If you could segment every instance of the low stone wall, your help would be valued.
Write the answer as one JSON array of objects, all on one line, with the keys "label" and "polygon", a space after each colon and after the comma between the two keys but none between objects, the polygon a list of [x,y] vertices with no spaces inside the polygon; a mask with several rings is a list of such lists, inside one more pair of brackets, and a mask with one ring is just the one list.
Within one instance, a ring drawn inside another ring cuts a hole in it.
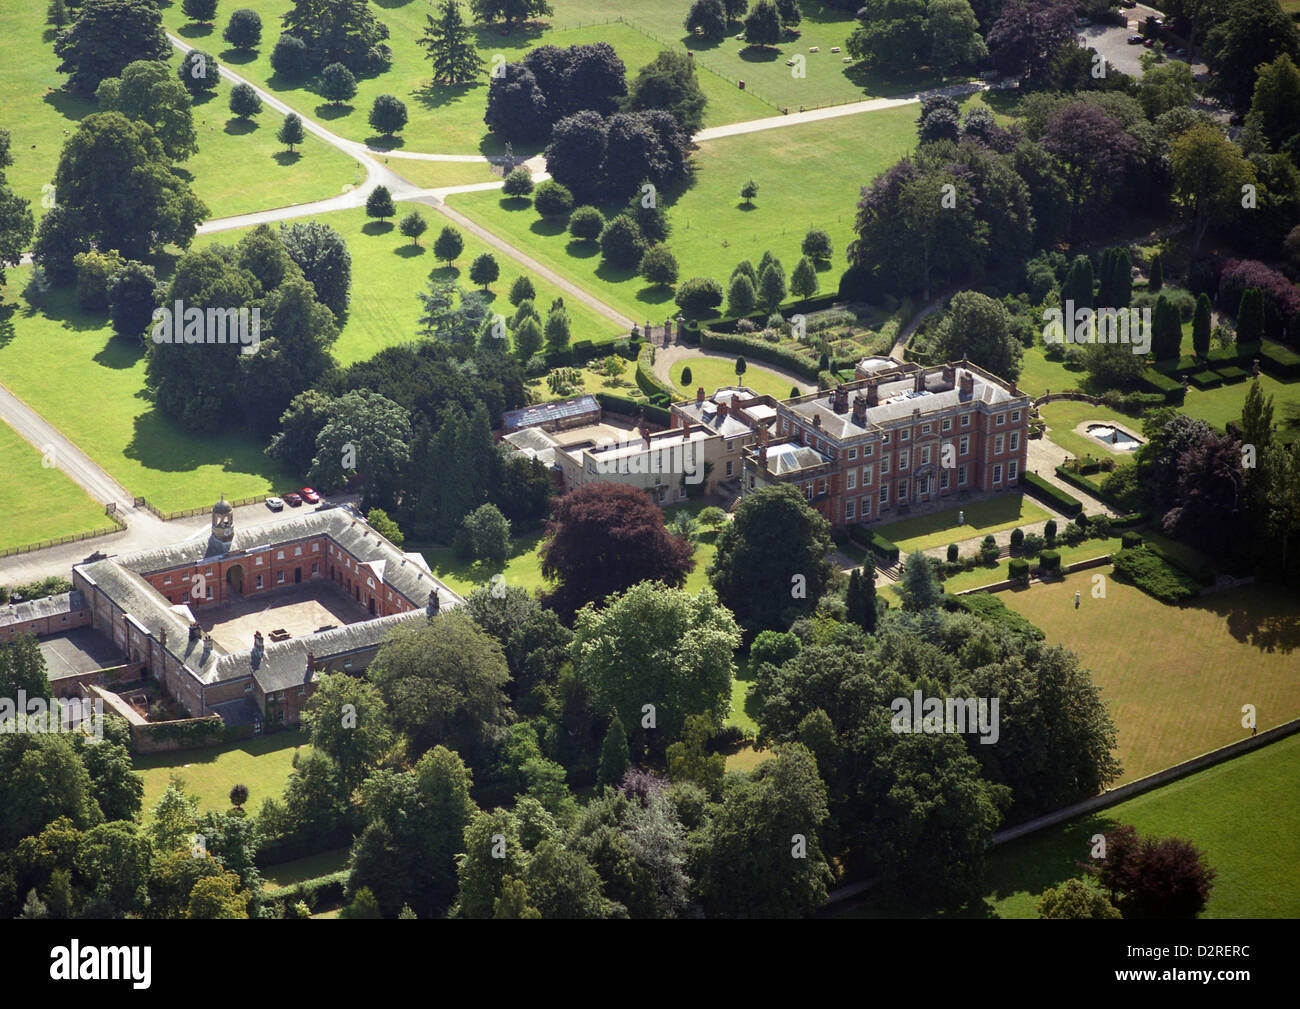
[{"label": "low stone wall", "polygon": [[[145,754],[197,748],[216,745],[238,736],[238,730],[228,731],[220,716],[213,716],[132,725],[132,749],[135,754]],[[249,725],[247,734],[251,734],[253,729]]]},{"label": "low stone wall", "polygon": [[59,697],[84,696],[85,689],[92,685],[102,687],[112,687],[118,684],[136,681],[144,678],[144,665],[137,663],[130,663],[62,677],[50,681],[54,694]]}]

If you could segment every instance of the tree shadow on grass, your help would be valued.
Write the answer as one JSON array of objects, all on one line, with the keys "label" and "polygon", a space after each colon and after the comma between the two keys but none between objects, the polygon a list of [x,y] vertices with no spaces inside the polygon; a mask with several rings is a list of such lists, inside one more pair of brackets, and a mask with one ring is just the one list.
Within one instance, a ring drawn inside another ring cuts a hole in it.
[{"label": "tree shadow on grass", "polygon": [[554,219],[539,218],[530,224],[530,232],[542,237],[553,237],[565,233],[567,226],[567,222]]},{"label": "tree shadow on grass", "polygon": [[757,211],[758,207],[756,204],[742,200],[742,201],[736,204],[734,208],[745,212]]},{"label": "tree shadow on grass", "polygon": [[428,110],[434,110],[455,102],[484,86],[480,81],[455,85],[436,84],[431,81],[409,91],[410,96],[422,107]]},{"label": "tree shadow on grass", "polygon": [[[136,461],[149,469],[169,473],[191,473],[202,466],[218,466],[225,472],[255,475],[274,485],[284,479],[285,474],[263,454],[261,447],[253,438],[238,434],[187,434],[151,406],[134,419],[133,436],[123,451],[123,456]],[[148,395],[142,390],[137,397],[148,402]]]},{"label": "tree shadow on grass", "polygon": [[582,260],[591,258],[599,254],[599,247],[597,243],[572,239],[565,245],[565,252],[569,257]]},{"label": "tree shadow on grass", "polygon": [[300,161],[304,155],[299,151],[280,151],[271,156],[281,167],[288,167],[293,165]]},{"label": "tree shadow on grass", "polygon": [[42,100],[56,110],[59,115],[73,123],[79,123],[85,116],[97,111],[97,107],[94,102],[76,96],[62,90],[51,90],[44,95]]},{"label": "tree shadow on grass", "polygon": [[253,120],[239,117],[235,117],[227,120],[224,128],[224,132],[233,136],[241,136],[251,134],[260,128],[260,124]]},{"label": "tree shadow on grass", "polygon": [[748,45],[739,55],[741,59],[749,63],[770,63],[776,61],[781,55],[781,51],[777,48],[773,47]]},{"label": "tree shadow on grass", "polygon": [[250,50],[228,47],[219,54],[219,58],[224,64],[238,66],[246,65],[255,61],[259,54],[259,50],[255,48]]},{"label": "tree shadow on grass", "polygon": [[134,367],[145,354],[145,346],[140,342],[113,336],[107,340],[103,347],[92,359],[99,366],[115,370],[128,370]]},{"label": "tree shadow on grass", "polygon": [[502,197],[498,202],[501,209],[510,212],[516,212],[527,210],[532,204],[532,200],[527,197]]},{"label": "tree shadow on grass", "polygon": [[213,34],[214,28],[213,24],[205,24],[192,22],[180,27],[177,31],[177,35],[187,39],[192,39],[205,38]]},{"label": "tree shadow on grass", "polygon": [[423,246],[416,246],[409,243],[398,247],[393,250],[394,254],[409,259],[424,255],[428,250]]},{"label": "tree shadow on grass", "polygon": [[649,285],[640,289],[636,295],[637,301],[647,305],[656,306],[672,301],[674,295],[672,287],[657,285]]},{"label": "tree shadow on grass", "polygon": [[1235,640],[1270,654],[1275,653],[1290,654],[1300,648],[1300,614],[1292,608],[1292,612],[1286,612],[1286,596],[1267,597],[1261,589],[1250,589],[1254,597],[1246,606],[1241,592],[1215,593],[1186,604],[1190,608],[1207,610],[1224,619],[1228,631]]},{"label": "tree shadow on grass", "polygon": [[0,305],[0,349],[12,341],[16,334],[12,316],[17,312],[17,304],[10,304]]},{"label": "tree shadow on grass", "polygon": [[318,104],[314,110],[317,118],[328,121],[336,120],[344,117],[355,111],[355,107],[347,103],[327,103]]},{"label": "tree shadow on grass", "polygon": [[595,272],[595,276],[603,281],[616,284],[624,282],[637,276],[636,268],[617,267],[605,262]]},{"label": "tree shadow on grass", "polygon": [[366,137],[365,144],[369,147],[380,152],[385,152],[404,148],[406,141],[405,137],[393,135],[376,135]]},{"label": "tree shadow on grass", "polygon": [[440,267],[436,267],[430,272],[429,279],[447,282],[447,281],[454,282],[460,279],[461,273],[460,269],[454,265],[449,264]]},{"label": "tree shadow on grass", "polygon": [[362,226],[362,232],[367,235],[372,236],[377,236],[387,234],[393,231],[395,226],[393,222],[385,220],[384,221],[372,220]]}]

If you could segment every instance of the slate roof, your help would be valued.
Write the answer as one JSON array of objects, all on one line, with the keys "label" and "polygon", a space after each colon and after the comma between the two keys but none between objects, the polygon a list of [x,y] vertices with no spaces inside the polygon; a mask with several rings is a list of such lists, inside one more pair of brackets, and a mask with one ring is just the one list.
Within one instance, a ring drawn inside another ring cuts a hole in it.
[{"label": "slate roof", "polygon": [[83,594],[78,590],[49,596],[39,599],[0,606],[0,627],[18,625],[45,619],[52,616],[64,615],[87,607],[87,602]]}]

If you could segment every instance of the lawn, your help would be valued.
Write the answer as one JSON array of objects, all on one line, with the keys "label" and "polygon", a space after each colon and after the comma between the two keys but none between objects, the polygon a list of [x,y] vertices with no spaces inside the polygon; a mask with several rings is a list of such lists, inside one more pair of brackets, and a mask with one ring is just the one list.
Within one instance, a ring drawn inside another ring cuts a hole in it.
[{"label": "lawn", "polygon": [[[264,27],[261,48],[243,54],[227,47],[220,37],[230,10],[221,8],[215,27],[188,23],[178,2],[162,9],[164,24],[172,32],[209,51],[233,71],[262,86],[302,114],[322,121],[334,132],[349,139],[376,144],[384,142],[366,122],[375,97],[391,93],[406,103],[410,119],[398,142],[406,149],[442,153],[500,153],[504,144],[487,134],[483,121],[489,72],[494,62],[517,61],[534,45],[564,46],[605,41],[614,46],[632,75],[666,46],[628,25],[613,23],[590,25],[592,21],[609,22],[608,6],[596,17],[558,0],[554,25],[589,23],[586,28],[519,28],[506,36],[496,27],[477,28],[474,33],[484,65],[481,77],[472,84],[454,86],[433,85],[425,52],[419,45],[430,9],[425,3],[377,3],[375,13],[390,30],[389,44],[394,57],[392,66],[382,74],[358,79],[358,94],[346,104],[329,105],[319,96],[315,80],[296,81],[279,78],[270,67],[270,53],[279,34],[279,16],[291,6],[288,0],[241,0],[241,5],[260,12]],[[715,125],[772,115],[772,106],[711,72],[700,73],[700,84],[709,100],[705,125]],[[680,6],[671,0],[657,0],[666,9]]]},{"label": "lawn", "polygon": [[1037,917],[1036,903],[1043,890],[1080,874],[1075,862],[1087,859],[1093,835],[1121,824],[1133,824],[1142,835],[1185,838],[1201,850],[1217,875],[1203,918],[1300,918],[1300,837],[1293,827],[1300,816],[1300,794],[1294,786],[1300,775],[1300,735],[1284,739],[1096,813],[1043,831],[998,848],[990,854],[985,873],[988,913],[1001,918]]},{"label": "lawn", "polygon": [[213,501],[222,494],[231,499],[264,494],[291,481],[291,475],[266,458],[260,445],[241,434],[211,431],[187,435],[153,409],[144,389],[145,362],[142,348],[114,337],[103,313],[85,313],[75,307],[71,288],[53,292],[45,309],[38,313],[12,303],[27,280],[30,266],[10,270],[5,306],[0,309],[0,375],[8,388],[63,433],[134,495],[146,497],[162,510],[182,509]]},{"label": "lawn", "polygon": [[1066,390],[1083,388],[1088,379],[1088,374],[1082,365],[1070,365],[1062,361],[1051,361],[1047,359],[1042,344],[1036,342],[1033,347],[1024,349],[1020,374],[1017,380],[1019,389],[1034,398],[1044,395],[1051,391],[1061,392]]},{"label": "lawn", "polygon": [[[295,203],[335,196],[345,185],[361,181],[360,167],[350,158],[309,135],[296,157],[288,157],[274,138],[280,117],[263,113],[250,128],[231,119],[228,108],[229,84],[223,82],[216,96],[195,107],[194,116],[200,152],[180,166],[215,218],[285,204],[284,193],[293,192]],[[84,116],[99,110],[95,101],[75,97],[61,90],[67,78],[56,70],[59,60],[53,53],[52,28],[44,23],[46,3],[7,3],[0,11],[0,34],[12,52],[22,51],[22,59],[11,59],[0,82],[0,105],[5,111],[3,127],[10,131],[15,164],[7,172],[14,193],[30,201],[37,219],[44,212],[42,186],[52,181],[64,141]],[[178,53],[172,59],[173,68],[179,65]]]},{"label": "lawn", "polygon": [[[662,193],[672,231],[666,243],[678,261],[681,280],[709,275],[725,285],[735,264],[746,257],[756,264],[766,249],[782,261],[788,278],[799,261],[801,241],[810,228],[826,229],[834,245],[834,266],[825,263],[819,277],[821,290],[830,291],[837,285],[845,248],[853,236],[855,206],[862,188],[914,146],[917,107],[908,105],[831,120],[707,141],[694,154],[695,173],[684,191]],[[508,200],[496,191],[452,195],[448,204],[634,319],[659,318],[675,310],[672,291],[651,286],[631,271],[605,266],[596,245],[571,241],[563,224],[541,220],[527,199]],[[759,190],[754,202],[746,205],[737,192],[751,177]]]},{"label": "lawn", "polygon": [[[1124,765],[1123,781],[1136,779],[1244,737],[1242,705],[1255,705],[1260,730],[1300,716],[1300,680],[1295,676],[1300,645],[1300,602],[1260,585],[1212,594],[1180,607],[1170,607],[1112,577],[1107,567],[1065,576],[1064,580],[1002,595],[1003,601],[1045,631],[1049,642],[1074,650],[1101,690],[1118,728],[1119,753]],[[1104,574],[1105,599],[1092,598],[1093,578]],[[1079,590],[1082,604],[1076,611],[1072,599]]]},{"label": "lawn", "polygon": [[507,586],[518,586],[532,593],[547,589],[550,583],[541,575],[541,560],[537,550],[542,538],[540,532],[514,538],[511,545],[511,554],[505,565],[478,561],[465,563],[455,557],[450,547],[427,547],[419,549],[435,575],[460,596],[466,596],[475,588],[488,583],[499,574]]},{"label": "lawn", "polygon": [[644,392],[635,384],[635,364],[621,357],[613,356],[622,364],[622,372],[617,376],[608,376],[595,365],[599,363],[603,368],[603,362],[595,362],[588,366],[569,370],[577,370],[580,380],[578,384],[561,386],[558,391],[552,391],[545,376],[529,381],[529,391],[533,402],[538,403],[567,398],[584,393],[604,393],[641,401],[646,399]]},{"label": "lawn", "polygon": [[[1052,515],[1019,492],[1012,492],[940,511],[911,517],[883,525],[872,526],[873,531],[895,543],[904,554],[917,550],[924,550],[1050,519]],[[958,523],[959,512],[964,512],[962,525]]]},{"label": "lawn", "polygon": [[[1008,580],[1010,558],[1004,558],[993,566],[978,566],[970,571],[960,573],[943,580],[945,592],[952,594]],[[1110,555],[1121,548],[1123,541],[1116,537],[1102,540],[1092,539],[1073,546],[1056,546],[1063,566],[1080,561]],[[1031,565],[1037,563],[1036,559],[1031,559]]]},{"label": "lawn", "polygon": [[187,793],[198,798],[201,809],[225,810],[230,808],[229,791],[237,783],[248,787],[250,795],[244,809],[254,813],[266,798],[280,798],[293,769],[292,762],[295,752],[308,753],[310,748],[305,734],[299,731],[286,731],[214,747],[138,756],[133,759],[133,768],[143,777],[145,785],[143,815],[146,821],[151,818],[153,808],[166,789],[173,773],[183,779]]},{"label": "lawn", "polygon": [[433,189],[501,181],[501,176],[493,173],[487,161],[470,162],[440,161],[384,156],[376,156],[382,163],[414,184],[423,188]]},{"label": "lawn", "polygon": [[0,551],[101,528],[114,528],[104,512],[104,508],[54,465],[46,466],[41,452],[5,423],[0,422],[0,472],[5,475],[0,484]]},{"label": "lawn", "polygon": [[[427,289],[431,271],[469,287],[468,268],[474,257],[491,250],[500,268],[500,276],[487,292],[492,311],[510,315],[514,310],[507,298],[512,282],[526,270],[514,261],[463,230],[464,252],[450,267],[435,259],[431,246],[444,225],[451,223],[430,206],[417,207],[429,226],[418,247],[398,232],[394,221],[381,222],[368,219],[363,208],[331,212],[310,218],[335,228],[345,239],[352,257],[352,289],[348,315],[332,352],[342,366],[368,359],[387,347],[416,340],[422,305],[416,296]],[[621,335],[616,325],[570,296],[566,304],[572,328],[572,340],[610,341]],[[543,279],[529,274],[538,294],[536,302],[543,319],[552,301],[562,295],[559,289]],[[202,235],[194,242],[197,249],[213,243],[235,244],[249,229]],[[401,204],[398,213],[405,215],[412,208]]]},{"label": "lawn", "polygon": [[1047,424],[1046,437],[1072,455],[1081,458],[1088,456],[1104,460],[1108,456],[1117,460],[1132,459],[1132,453],[1112,451],[1110,447],[1095,439],[1075,432],[1077,425],[1086,422],[1115,423],[1141,437],[1141,420],[1118,412],[1101,405],[1094,406],[1082,401],[1056,401],[1040,407],[1040,415]]},{"label": "lawn", "polygon": [[269,866],[264,871],[267,891],[272,891],[324,875],[328,875],[346,868],[350,852],[348,848],[338,848],[298,859]]},{"label": "lawn", "polygon": [[[738,376],[735,371],[735,361],[726,359],[707,357],[691,357],[675,363],[669,368],[672,381],[684,398],[691,399],[698,387],[703,386],[710,395],[720,387],[744,385],[761,394],[768,394],[782,401],[791,396],[792,380],[763,367],[747,363],[747,368],[743,375]],[[690,383],[682,383],[682,372],[689,366],[692,376]]]},{"label": "lawn", "polygon": [[[1181,412],[1203,420],[1222,431],[1228,422],[1240,420],[1245,399],[1251,387],[1251,380],[1202,391],[1189,386]],[[1300,380],[1280,381],[1266,374],[1260,374],[1261,389],[1266,399],[1271,396],[1274,401],[1274,421],[1279,424],[1279,432],[1282,437],[1295,438],[1294,430],[1281,426],[1286,416],[1286,404],[1300,404]]]}]

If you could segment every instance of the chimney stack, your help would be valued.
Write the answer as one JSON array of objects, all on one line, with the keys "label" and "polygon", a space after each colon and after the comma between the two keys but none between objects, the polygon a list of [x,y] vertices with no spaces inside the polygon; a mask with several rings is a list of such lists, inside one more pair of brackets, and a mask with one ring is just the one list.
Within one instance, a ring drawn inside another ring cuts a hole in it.
[{"label": "chimney stack", "polygon": [[729,401],[724,399],[718,403],[717,417],[720,422],[728,416],[730,412],[730,408]]},{"label": "chimney stack", "polygon": [[925,372],[923,369],[917,371],[914,376],[914,391],[918,393],[925,391]]},{"label": "chimney stack", "polygon": [[706,395],[704,387],[698,387],[696,394],[696,404],[699,405],[703,403],[706,397]]},{"label": "chimney stack", "polygon": [[955,385],[955,366],[951,363],[947,363],[943,365],[942,377],[944,384],[951,387]]},{"label": "chimney stack", "polygon": [[261,631],[256,629],[253,637],[254,645],[254,651],[260,652],[264,650],[264,640]]},{"label": "chimney stack", "polygon": [[834,391],[833,402],[833,409],[835,413],[840,414],[847,412],[848,408],[848,392],[846,386],[842,383],[837,385]]},{"label": "chimney stack", "polygon": [[868,382],[866,389],[866,407],[874,407],[879,405],[879,394],[877,381],[873,379]]},{"label": "chimney stack", "polygon": [[969,370],[965,370],[960,374],[959,387],[959,398],[964,399],[970,398],[973,394],[974,376]]},{"label": "chimney stack", "polygon": [[852,419],[854,424],[858,426],[865,426],[865,414],[867,406],[866,397],[861,393],[854,395],[852,406]]},{"label": "chimney stack", "polygon": [[645,446],[648,450],[651,446],[651,440],[649,428],[644,422],[639,428],[639,432],[645,443]]},{"label": "chimney stack", "polygon": [[1013,378],[1010,382],[1010,386],[1009,390],[1011,395],[1014,396],[1018,395],[1016,380]]},{"label": "chimney stack", "polygon": [[813,418],[813,427],[820,430],[821,426],[821,418],[820,414],[815,414]]},{"label": "chimney stack", "polygon": [[306,654],[306,668],[309,673],[315,670],[315,660],[313,654],[309,649]]}]

